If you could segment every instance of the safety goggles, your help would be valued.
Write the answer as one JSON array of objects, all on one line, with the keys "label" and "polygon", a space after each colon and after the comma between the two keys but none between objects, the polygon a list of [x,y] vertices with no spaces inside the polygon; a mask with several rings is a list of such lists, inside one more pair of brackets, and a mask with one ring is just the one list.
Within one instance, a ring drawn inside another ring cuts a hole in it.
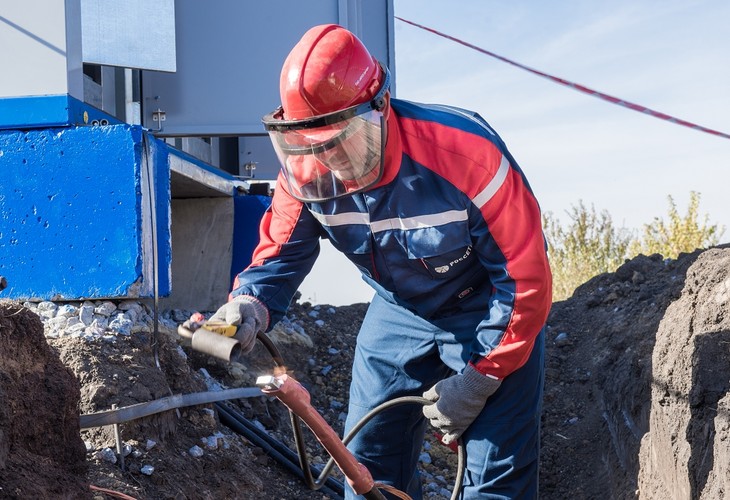
[{"label": "safety goggles", "polygon": [[290,191],[295,198],[305,202],[325,201],[365,190],[378,182],[382,175],[386,135],[384,115],[385,95],[389,87],[389,74],[384,67],[384,82],[376,96],[370,101],[335,112],[300,120],[285,120],[282,107],[262,119],[282,166],[282,170]]}]

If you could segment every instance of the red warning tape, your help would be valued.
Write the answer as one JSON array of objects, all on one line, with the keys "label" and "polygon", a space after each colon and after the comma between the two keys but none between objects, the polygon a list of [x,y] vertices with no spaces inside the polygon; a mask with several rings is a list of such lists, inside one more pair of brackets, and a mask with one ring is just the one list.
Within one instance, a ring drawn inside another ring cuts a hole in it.
[{"label": "red warning tape", "polygon": [[492,57],[527,71],[578,91],[633,110],[682,126],[728,139],[730,139],[730,134],[725,133],[695,124],[651,109],[589,88],[579,84],[557,77],[548,74],[516,62],[494,53],[454,37],[411,21],[395,16],[396,19],[455,42]]}]

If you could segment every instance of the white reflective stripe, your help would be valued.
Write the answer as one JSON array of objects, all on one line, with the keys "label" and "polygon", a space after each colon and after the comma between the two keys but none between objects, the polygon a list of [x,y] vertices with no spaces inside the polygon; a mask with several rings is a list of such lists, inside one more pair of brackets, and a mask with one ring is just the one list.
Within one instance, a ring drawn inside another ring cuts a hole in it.
[{"label": "white reflective stripe", "polygon": [[497,191],[502,185],[507,177],[510,167],[509,161],[503,154],[501,161],[500,166],[496,174],[486,187],[472,199],[474,204],[481,209],[496,193]]},{"label": "white reflective stripe", "polygon": [[370,222],[368,213],[351,212],[329,215],[317,213],[313,211],[309,211],[322,225],[330,227],[345,225],[368,225]]},{"label": "white reflective stripe", "polygon": [[371,229],[373,233],[394,229],[405,230],[431,227],[435,227],[453,222],[464,221],[468,219],[468,215],[466,210],[453,210],[434,214],[429,214],[405,218],[394,218],[371,222]]},{"label": "white reflective stripe", "polygon": [[315,212],[311,212],[314,217],[323,225],[329,227],[347,225],[370,225],[373,233],[389,230],[405,230],[440,226],[452,222],[465,221],[469,218],[466,210],[452,210],[435,214],[429,214],[405,218],[393,218],[371,222],[369,220],[368,214],[364,213],[352,212],[330,215],[320,214]]}]

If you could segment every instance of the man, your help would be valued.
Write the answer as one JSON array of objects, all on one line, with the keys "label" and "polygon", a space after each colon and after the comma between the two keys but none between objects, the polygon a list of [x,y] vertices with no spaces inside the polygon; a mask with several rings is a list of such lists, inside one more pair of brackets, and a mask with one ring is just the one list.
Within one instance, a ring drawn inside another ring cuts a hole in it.
[{"label": "man", "polygon": [[351,32],[333,24],[311,28],[291,51],[283,66],[280,83],[281,107],[263,119],[283,167],[272,203],[261,222],[260,241],[250,266],[237,276],[229,301],[214,318],[241,325],[237,336],[249,350],[258,331],[265,331],[283,317],[294,294],[318,255],[320,237],[327,238],[359,268],[364,278],[376,291],[359,333],[354,360],[346,430],[351,428],[370,410],[387,400],[406,395],[423,395],[436,403],[428,406],[401,405],[378,414],[348,446],[379,482],[391,484],[416,498],[422,498],[416,467],[428,420],[443,434],[445,444],[462,437],[467,455],[463,498],[537,498],[539,431],[543,378],[543,328],[551,303],[551,279],[538,205],[524,175],[498,135],[478,114],[447,106],[418,104],[390,98],[388,72]]}]

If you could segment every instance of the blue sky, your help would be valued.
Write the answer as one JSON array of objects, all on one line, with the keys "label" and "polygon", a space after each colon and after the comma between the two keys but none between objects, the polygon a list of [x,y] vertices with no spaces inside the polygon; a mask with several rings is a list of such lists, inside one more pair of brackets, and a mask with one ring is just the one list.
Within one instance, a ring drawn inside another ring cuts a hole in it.
[{"label": "blue sky", "polygon": [[[585,95],[397,20],[395,24],[396,96],[408,100],[449,104],[477,111],[498,131],[525,172],[543,208],[567,223],[566,210],[580,202],[608,212],[616,225],[637,230],[657,216],[666,219],[671,194],[681,215],[686,211],[690,190],[701,193],[700,212],[710,216],[710,222],[726,226],[722,242],[730,242],[730,141],[673,124]],[[730,134],[730,1],[694,1],[512,1],[480,0],[394,0],[395,15],[440,31],[530,67],[699,125]],[[302,288],[303,299],[337,305],[369,300],[373,292],[361,281],[352,265],[326,247],[311,276],[337,276],[337,282],[323,287],[316,278],[308,278]]]},{"label": "blue sky", "polygon": [[[666,218],[670,194],[683,215],[692,189],[701,194],[700,212],[709,214],[710,222],[726,226],[722,241],[730,242],[730,211],[728,205],[730,185],[730,140],[682,127],[585,95],[397,20],[395,30],[397,96],[409,100],[450,104],[478,111],[500,134],[528,177],[544,209],[567,221],[566,210],[580,201],[609,212],[617,225],[637,230],[657,216]],[[563,1],[559,2],[478,0],[449,2],[430,0],[395,0],[395,15],[446,33],[525,65],[705,127],[730,134],[730,1]]]}]

